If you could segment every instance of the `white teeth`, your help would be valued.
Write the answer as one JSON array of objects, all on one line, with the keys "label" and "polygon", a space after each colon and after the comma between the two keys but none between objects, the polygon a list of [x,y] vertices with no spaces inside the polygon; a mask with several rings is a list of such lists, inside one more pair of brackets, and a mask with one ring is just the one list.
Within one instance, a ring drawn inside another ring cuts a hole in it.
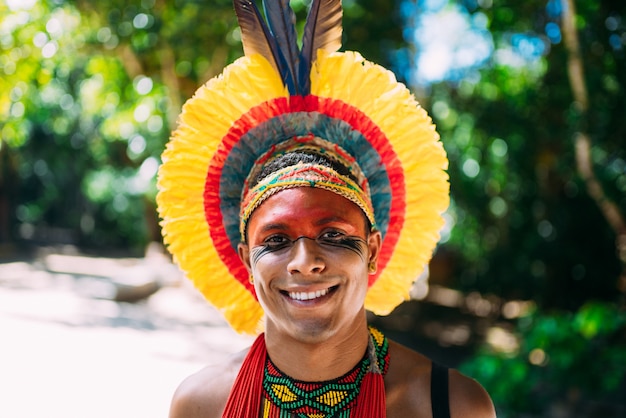
[{"label": "white teeth", "polygon": [[305,301],[314,299],[325,295],[329,293],[329,289],[324,289],[326,290],[320,290],[313,292],[291,292],[289,293],[289,297],[296,300]]}]

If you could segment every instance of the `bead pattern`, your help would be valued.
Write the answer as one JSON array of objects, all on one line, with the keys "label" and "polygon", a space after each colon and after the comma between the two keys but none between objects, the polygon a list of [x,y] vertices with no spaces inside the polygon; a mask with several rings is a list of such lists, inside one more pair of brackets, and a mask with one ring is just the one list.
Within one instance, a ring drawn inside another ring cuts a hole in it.
[{"label": "bead pattern", "polygon": [[293,379],[281,372],[268,357],[265,368],[263,382],[264,398],[261,417],[268,418],[349,418],[354,407],[358,400],[362,381],[367,373],[379,373],[384,375],[387,371],[389,359],[388,342],[382,333],[374,328],[370,327],[370,342],[367,352],[359,363],[350,371],[339,378],[324,382],[304,382]]}]

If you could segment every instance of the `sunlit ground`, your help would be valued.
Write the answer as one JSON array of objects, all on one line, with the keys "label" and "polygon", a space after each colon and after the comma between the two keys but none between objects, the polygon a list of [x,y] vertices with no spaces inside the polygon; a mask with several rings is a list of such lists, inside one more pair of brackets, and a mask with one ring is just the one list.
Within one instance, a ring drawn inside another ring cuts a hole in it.
[{"label": "sunlit ground", "polygon": [[236,335],[202,299],[183,282],[174,279],[146,300],[134,303],[117,302],[104,298],[114,296],[112,282],[104,278],[106,271],[101,271],[102,276],[88,275],[97,268],[106,268],[122,279],[124,270],[136,277],[141,268],[126,260],[122,263],[104,259],[84,259],[82,265],[79,257],[53,260],[49,257],[39,264],[17,262],[0,264],[0,407],[0,418],[82,418],[167,417],[171,396],[182,379],[207,364],[218,361],[250,344],[250,339]]}]

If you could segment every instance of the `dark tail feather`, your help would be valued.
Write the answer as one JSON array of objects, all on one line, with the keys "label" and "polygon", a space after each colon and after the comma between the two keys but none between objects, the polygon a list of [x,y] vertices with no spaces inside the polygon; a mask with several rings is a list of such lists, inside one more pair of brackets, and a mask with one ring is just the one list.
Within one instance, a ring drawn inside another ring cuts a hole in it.
[{"label": "dark tail feather", "polygon": [[316,57],[317,49],[323,49],[330,52],[335,52],[341,47],[342,33],[342,9],[341,0],[313,0],[306,23],[304,31],[302,51],[298,69],[298,81],[301,83],[300,88],[307,93],[310,91],[310,79],[309,75],[312,63]]},{"label": "dark tail feather", "polygon": [[241,31],[242,42],[245,55],[250,55],[258,53],[265,57],[272,65],[279,74],[285,78],[286,69],[277,44],[261,15],[259,10],[253,0],[234,0],[233,2],[238,21]]},{"label": "dark tail feather", "polygon": [[[290,83],[296,86],[298,63],[300,57],[297,39],[297,34],[295,26],[295,14],[289,4],[289,0],[265,0],[263,3],[266,16],[268,21],[269,27],[276,41],[283,58],[290,78],[284,78],[287,85],[291,90]],[[296,90],[291,94],[302,94]]]}]

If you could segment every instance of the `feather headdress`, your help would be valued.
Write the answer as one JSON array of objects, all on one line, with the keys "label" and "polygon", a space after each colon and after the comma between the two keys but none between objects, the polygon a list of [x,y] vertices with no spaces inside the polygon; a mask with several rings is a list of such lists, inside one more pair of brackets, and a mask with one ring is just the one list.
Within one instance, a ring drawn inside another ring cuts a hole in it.
[{"label": "feather headdress", "polygon": [[383,236],[377,274],[370,277],[366,308],[377,314],[387,314],[408,297],[409,289],[430,259],[443,225],[442,214],[450,203],[446,156],[430,118],[403,84],[399,83],[391,72],[366,60],[356,52],[341,52],[341,0],[313,0],[305,23],[302,47],[298,47],[294,14],[287,0],[264,1],[266,22],[253,0],[235,0],[234,5],[241,29],[244,56],[225,68],[222,74],[210,80],[184,105],[179,122],[162,156],[163,163],[159,170],[157,202],[165,241],[176,262],[210,302],[217,307],[235,330],[253,334],[260,331],[263,314],[245,268],[237,254],[240,232],[239,212],[246,180],[261,158],[287,141],[306,142],[333,148],[351,165],[357,167],[367,180],[376,223]]}]

